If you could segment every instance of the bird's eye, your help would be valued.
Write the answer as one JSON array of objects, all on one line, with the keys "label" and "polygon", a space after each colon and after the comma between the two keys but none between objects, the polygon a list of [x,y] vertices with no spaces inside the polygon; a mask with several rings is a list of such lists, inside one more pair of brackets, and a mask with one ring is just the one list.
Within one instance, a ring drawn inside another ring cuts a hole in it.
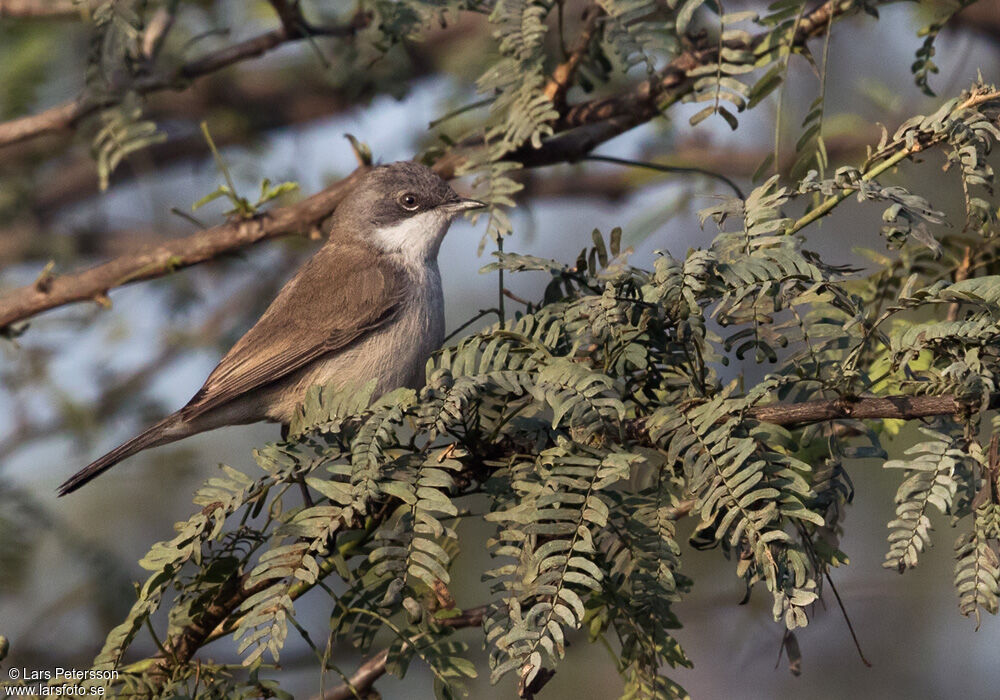
[{"label": "bird's eye", "polygon": [[405,193],[399,197],[399,204],[405,209],[409,211],[415,211],[418,207],[418,202],[416,196],[411,193]]}]

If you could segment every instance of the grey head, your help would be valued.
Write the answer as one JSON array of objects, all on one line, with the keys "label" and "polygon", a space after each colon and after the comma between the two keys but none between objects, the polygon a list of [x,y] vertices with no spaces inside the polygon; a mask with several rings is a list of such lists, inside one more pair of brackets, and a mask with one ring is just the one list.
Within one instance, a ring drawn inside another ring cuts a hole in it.
[{"label": "grey head", "polygon": [[415,263],[434,259],[451,221],[462,212],[484,206],[480,201],[462,198],[430,168],[412,161],[402,161],[375,167],[364,176],[338,206],[332,220],[331,241],[346,237],[362,240],[388,253],[398,254]]}]

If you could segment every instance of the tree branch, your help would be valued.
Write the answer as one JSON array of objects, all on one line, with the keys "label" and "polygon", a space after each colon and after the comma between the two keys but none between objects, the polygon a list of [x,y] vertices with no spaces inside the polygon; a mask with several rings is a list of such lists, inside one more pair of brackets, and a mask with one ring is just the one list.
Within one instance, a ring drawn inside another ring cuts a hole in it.
[{"label": "tree branch", "polygon": [[[755,407],[749,411],[750,416],[760,421],[782,426],[796,426],[838,419],[892,419],[911,420],[936,416],[947,416],[965,413],[976,409],[954,395],[924,396],[914,396],[897,395],[882,397],[862,397],[849,399],[817,400],[781,405],[777,404]],[[987,409],[1000,408],[1000,392],[991,395]]]},{"label": "tree branch", "polygon": [[[388,649],[384,649],[377,654],[364,662],[350,678],[348,682],[334,688],[318,696],[313,700],[351,700],[359,696],[364,697],[378,679],[385,674],[388,658]],[[489,606],[480,606],[466,610],[460,615],[439,621],[442,625],[457,629],[480,626]]]},{"label": "tree branch", "polygon": [[82,117],[95,111],[99,107],[95,106],[88,110],[84,109],[82,101],[77,99],[56,106],[34,115],[14,119],[0,124],[0,148],[36,137],[70,128]]},{"label": "tree branch", "polygon": [[244,586],[249,577],[248,573],[243,576],[232,576],[223,583],[209,603],[203,609],[179,634],[167,641],[166,654],[161,653],[152,660],[156,670],[153,674],[168,678],[172,668],[191,660],[198,649],[210,640],[215,629],[232,616],[244,601],[271,585],[272,581],[262,581],[251,587]]},{"label": "tree branch", "polygon": [[[301,39],[306,36],[302,28],[290,30],[285,26],[269,31],[185,63],[175,71],[166,74],[137,80],[126,88],[142,95],[169,89],[186,89],[190,81],[240,62],[257,57],[285,43]],[[89,99],[82,96],[36,114],[11,120],[0,124],[0,148],[40,136],[73,128],[80,120],[117,102],[117,98],[111,97],[101,100]],[[370,15],[359,12],[351,22],[345,25],[313,26],[308,27],[309,36],[351,36],[369,23]]]},{"label": "tree branch", "polygon": [[[719,45],[689,49],[671,60],[657,75],[642,82],[627,95],[593,100],[572,107],[562,119],[564,128],[593,123],[597,115],[605,120],[634,125],[644,122],[659,114],[662,104],[674,102],[690,92],[697,77],[688,77],[692,70],[718,62]],[[825,32],[831,18],[843,15],[855,9],[856,3],[852,0],[828,0],[799,20],[793,43],[798,45]],[[724,48],[738,50],[757,49],[770,34],[765,32],[748,41],[732,40],[723,43]]]},{"label": "tree branch", "polygon": [[73,0],[0,0],[0,18],[60,19],[78,19],[87,15],[97,2],[96,0],[77,2]]},{"label": "tree branch", "polygon": [[[275,210],[252,220],[228,223],[162,246],[146,254],[122,257],[81,273],[53,278],[42,285],[27,286],[0,299],[0,328],[55,306],[97,297],[116,285],[160,276],[180,267],[195,264],[259,241],[312,229],[330,214],[362,170],[296,205]],[[557,125],[560,132],[537,149],[524,148],[512,156],[530,167],[577,160],[601,143],[659,115],[659,105],[678,99],[693,88],[688,72],[717,59],[717,48],[704,48],[684,52],[656,77],[619,96],[588,101],[568,109]],[[902,396],[846,398],[754,407],[747,412],[752,418],[777,425],[795,426],[837,419],[913,419],[969,412],[973,408],[953,395],[939,396]],[[168,645],[172,657],[160,659],[164,667],[189,661],[200,646],[226,631],[235,611],[258,588],[243,588],[244,580],[236,578],[219,590],[213,602]],[[347,685],[334,689],[326,698],[351,698],[354,690],[367,689],[384,673],[388,655],[386,651],[363,663]],[[831,0],[799,20],[797,42],[822,32],[832,16],[848,11],[855,4],[849,0]],[[434,167],[442,176],[451,177],[465,156],[460,149],[441,159]],[[630,423],[629,434],[638,441],[652,444],[643,420]],[[218,55],[201,69],[214,70],[237,60]],[[1000,407],[1000,394],[991,396],[989,408]],[[678,507],[677,514],[682,516],[693,503]],[[482,623],[470,615],[467,626]]]},{"label": "tree branch", "polygon": [[[190,80],[212,73],[236,63],[259,56],[287,42],[306,38],[303,24],[296,29],[284,26],[207,55],[201,58],[184,64],[178,72],[177,77]],[[344,25],[308,26],[309,35],[314,36],[339,37],[350,37],[368,25],[371,19],[370,15],[359,12],[350,23]],[[139,88],[141,92],[146,92],[174,87],[177,82],[175,77],[165,80],[153,80],[148,86],[140,84]]]},{"label": "tree branch", "polygon": [[162,276],[178,269],[206,261],[258,242],[279,237],[316,231],[365,170],[360,168],[348,177],[295,205],[274,210],[248,220],[231,221],[183,238],[173,240],[146,251],[120,257],[85,271],[46,279],[43,284],[36,283],[22,287],[0,297],[0,332],[16,322],[57,306],[88,300],[105,301],[108,290],[129,283]]}]

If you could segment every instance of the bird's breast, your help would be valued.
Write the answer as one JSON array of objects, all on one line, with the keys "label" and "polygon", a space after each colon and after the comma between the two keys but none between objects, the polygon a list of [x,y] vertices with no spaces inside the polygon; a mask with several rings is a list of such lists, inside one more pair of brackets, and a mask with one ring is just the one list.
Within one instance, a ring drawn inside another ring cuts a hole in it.
[{"label": "bird's breast", "polygon": [[438,270],[435,264],[422,275],[415,276],[401,308],[393,320],[368,334],[347,348],[319,358],[303,369],[272,398],[267,416],[272,420],[287,422],[310,386],[332,384],[343,387],[348,385],[361,386],[373,379],[377,380],[375,392],[376,396],[400,387],[419,388],[424,382],[424,372],[427,359],[443,342],[445,327],[443,292]]}]

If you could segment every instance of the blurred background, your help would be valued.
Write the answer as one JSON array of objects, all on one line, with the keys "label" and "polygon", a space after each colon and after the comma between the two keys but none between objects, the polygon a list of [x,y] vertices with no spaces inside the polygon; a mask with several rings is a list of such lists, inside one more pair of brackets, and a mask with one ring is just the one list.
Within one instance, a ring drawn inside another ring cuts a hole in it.
[{"label": "blurred background", "polygon": [[[221,462],[255,474],[252,448],[279,437],[277,426],[263,425],[223,429],[140,454],[76,495],[56,500],[54,487],[77,469],[189,399],[229,345],[245,331],[316,242],[303,237],[263,243],[236,255],[110,292],[110,308],[86,302],[33,318],[29,330],[15,341],[0,340],[0,633],[12,642],[8,665],[28,668],[89,667],[108,630],[123,618],[134,599],[132,583],[145,577],[136,560],[191,512],[190,494]],[[254,195],[262,179],[299,182],[299,198],[352,171],[356,163],[346,132],[368,144],[379,162],[410,158],[428,146],[429,123],[475,97],[474,83],[495,48],[482,15],[462,15],[458,21],[396,46],[359,72],[336,61],[343,46],[299,42],[199,79],[184,90],[151,94],[147,111],[167,139],[126,159],[100,192],[88,134],[61,132],[0,149],[0,291],[35,281],[48,263],[66,273],[197,230],[190,206],[223,181],[198,126],[205,120],[241,192]],[[670,674],[697,698],[991,698],[1000,695],[1000,623],[989,617],[976,632],[975,621],[960,617],[951,581],[953,535],[945,518],[935,522],[937,545],[903,581],[881,566],[898,474],[885,474],[874,461],[857,463],[851,474],[857,489],[842,544],[852,563],[833,575],[871,668],[864,667],[829,589],[808,628],[799,632],[803,675],[794,678],[779,655],[783,629],[770,619],[770,598],[759,593],[740,608],[744,591],[720,552],[684,552],[683,569],[697,583],[676,611],[685,627],[676,634],[695,666]],[[938,40],[935,98],[923,95],[909,72],[922,28],[945,3],[882,7],[880,21],[858,15],[836,25],[829,48],[825,135],[832,165],[861,163],[884,123],[890,131],[913,114],[928,113],[976,79],[996,80],[1000,49],[1000,1],[984,0],[962,11]],[[590,240],[591,230],[622,226],[637,266],[651,266],[655,249],[679,255],[710,240],[694,214],[727,188],[699,175],[667,175],[588,161],[527,172],[505,249],[571,261]],[[0,0],[0,122],[39,111],[76,95],[86,79],[83,58],[91,48],[79,4],[52,1],[45,16],[5,16]],[[600,147],[600,154],[723,171],[749,190],[751,173],[773,147],[774,98],[743,116],[735,134],[719,118],[688,126],[696,106],[678,105],[667,118],[638,128]],[[477,253],[485,225],[460,222],[452,228],[440,255],[450,330],[496,302],[496,280],[478,273],[494,244]],[[269,3],[234,1],[184,2],[171,38],[206,51],[273,28],[277,21]],[[578,635],[544,697],[615,697],[622,687],[607,651]],[[849,206],[809,232],[809,245],[832,263],[862,263],[855,246],[885,249],[878,235],[878,211]],[[783,101],[783,142],[790,151],[820,77],[796,55]],[[457,568],[463,574],[453,587],[460,605],[477,605],[486,598],[477,574],[487,566],[482,533],[469,529]],[[926,166],[902,168],[893,176],[949,213],[961,212],[961,191]],[[320,690],[309,649],[291,633],[283,658],[282,686],[301,698]],[[388,676],[377,685],[386,698],[432,697],[430,676],[416,663],[403,681]],[[325,601],[307,597],[296,605],[301,622],[324,639]],[[516,296],[536,300],[548,279],[524,273],[507,281]],[[513,682],[490,687],[482,664],[472,698],[513,697]],[[237,659],[232,641],[225,638],[202,651],[215,659]],[[203,224],[219,223],[225,206],[217,202],[193,213]],[[349,16],[333,2],[304,5],[318,16]],[[884,447],[898,455],[915,437],[905,430]],[[350,673],[360,658],[343,648],[339,666]],[[152,640],[142,639],[136,647],[153,652]],[[475,632],[463,633],[478,648]]]}]

